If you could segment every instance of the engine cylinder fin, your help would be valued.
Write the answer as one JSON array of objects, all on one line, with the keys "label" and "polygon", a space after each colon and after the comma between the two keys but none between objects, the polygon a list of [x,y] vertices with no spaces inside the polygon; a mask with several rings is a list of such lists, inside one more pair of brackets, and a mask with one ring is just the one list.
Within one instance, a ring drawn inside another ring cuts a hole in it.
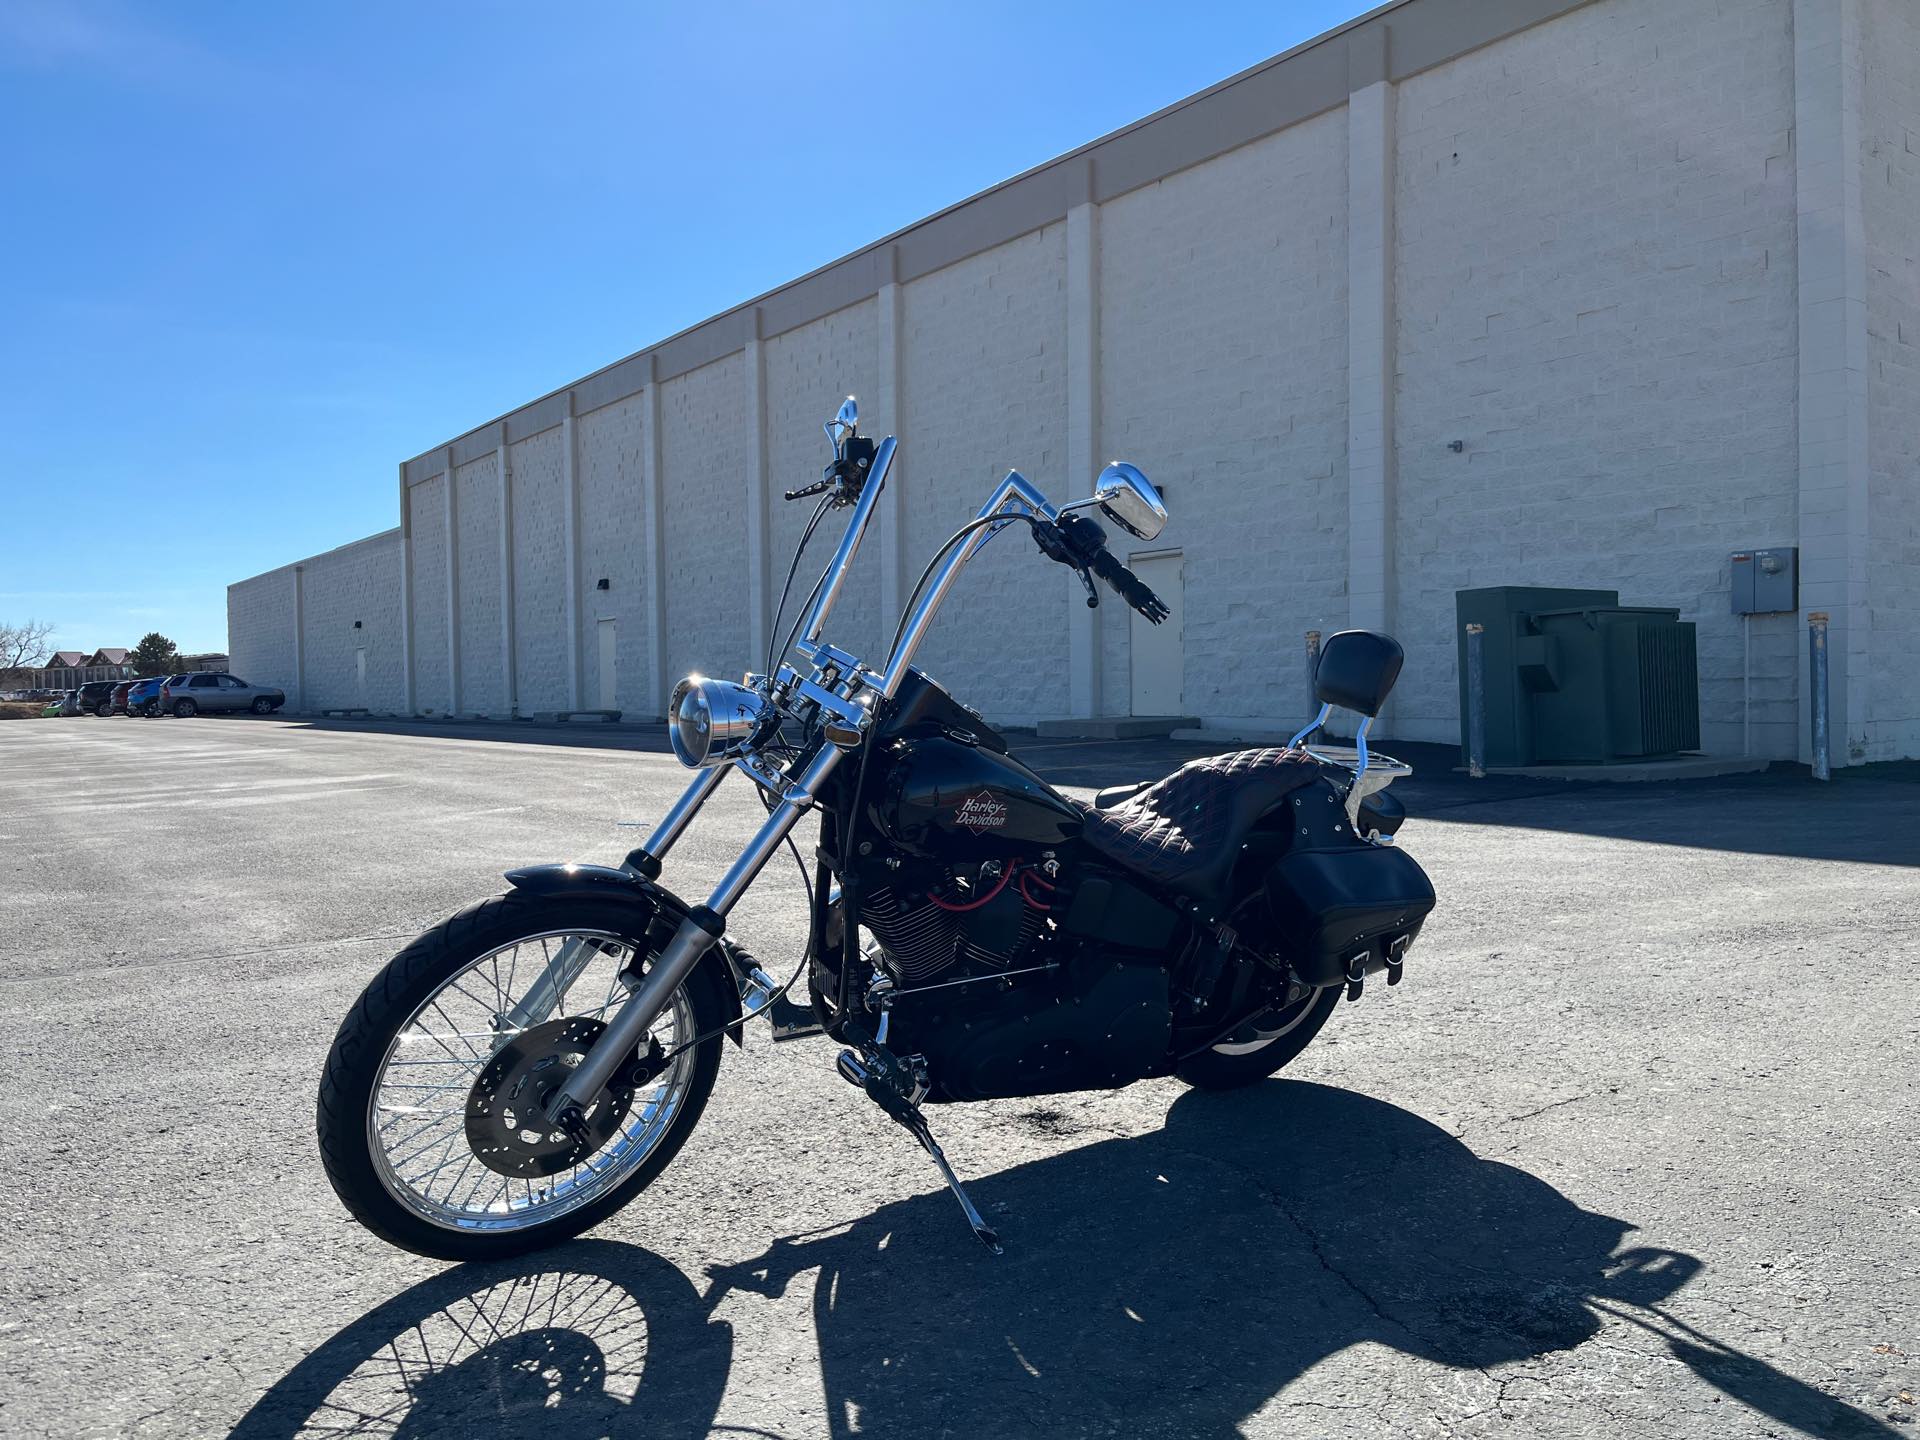
[{"label": "engine cylinder fin", "polygon": [[880,943],[904,984],[918,984],[946,971],[958,963],[1002,969],[1022,955],[1043,927],[1043,916],[1026,905],[1011,888],[993,906],[1017,907],[1019,914],[1011,925],[970,922],[970,913],[985,921],[987,912],[957,912],[944,909],[926,897],[912,904],[891,886],[877,886],[863,897],[861,923]]}]

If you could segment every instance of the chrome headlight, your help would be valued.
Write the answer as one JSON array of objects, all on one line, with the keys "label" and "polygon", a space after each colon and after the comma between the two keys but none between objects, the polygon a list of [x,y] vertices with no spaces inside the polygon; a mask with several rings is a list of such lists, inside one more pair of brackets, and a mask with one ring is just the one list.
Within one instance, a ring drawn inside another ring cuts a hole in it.
[{"label": "chrome headlight", "polygon": [[741,753],[761,725],[769,703],[758,691],[737,683],[711,679],[695,674],[682,679],[672,691],[668,708],[669,734],[675,755],[686,766],[697,768],[718,764]]}]

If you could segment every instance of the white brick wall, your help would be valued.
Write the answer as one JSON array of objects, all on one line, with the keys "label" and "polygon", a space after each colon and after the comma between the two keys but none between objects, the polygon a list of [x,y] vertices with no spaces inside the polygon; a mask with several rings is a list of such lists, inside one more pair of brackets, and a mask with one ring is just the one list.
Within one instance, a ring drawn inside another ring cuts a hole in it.
[{"label": "white brick wall", "polygon": [[406,492],[411,512],[412,622],[416,703],[424,714],[447,714],[451,706],[447,603],[447,557],[445,511],[447,478],[441,475],[411,488]]},{"label": "white brick wall", "polygon": [[461,713],[504,717],[509,711],[503,665],[500,568],[500,485],[498,457],[491,453],[456,469],[460,611],[458,630],[461,649]]},{"label": "white brick wall", "polygon": [[[872,285],[910,274],[883,303],[869,297],[757,343],[759,390],[743,349],[611,404],[591,380],[574,390],[577,465],[580,701],[598,704],[597,620],[618,621],[617,704],[633,718],[658,713],[654,675],[756,669],[748,596],[776,594],[808,508],[777,496],[816,477],[827,453],[819,426],[847,392],[901,439],[905,583],[1011,466],[1059,497],[1085,493],[1091,474],[1068,474],[1068,446],[1134,460],[1169,488],[1174,522],[1152,548],[1185,552],[1184,708],[1217,728],[1283,729],[1301,712],[1300,635],[1383,607],[1410,655],[1386,731],[1441,742],[1457,738],[1453,592],[1490,584],[1606,586],[1630,603],[1675,606],[1699,627],[1704,742],[1720,754],[1741,748],[1743,625],[1728,612],[1728,552],[1755,545],[1827,546],[1835,534],[1802,441],[1825,436],[1800,372],[1805,318],[1826,280],[1799,264],[1807,186],[1858,182],[1865,322],[1824,328],[1820,344],[1867,368],[1865,651],[1846,690],[1866,711],[1841,720],[1861,759],[1920,753],[1920,8],[1910,0],[1602,0],[1387,86],[1360,49],[1347,56],[1362,104],[1328,111],[1100,204],[1067,200],[1072,216],[924,275],[908,266],[918,231],[873,258]],[[1129,616],[1112,602],[1073,640],[1074,597],[1017,532],[999,538],[963,580],[919,660],[993,718],[1018,723],[1068,714],[1075,697],[1109,714],[1129,709]],[[491,453],[410,489],[416,703],[438,713],[450,704],[446,485],[457,486],[462,711],[503,713],[499,479]],[[515,658],[521,711],[561,708],[568,699],[564,430],[553,407],[512,449]],[[1752,623],[1754,738],[1760,754],[1793,756],[1803,733],[1801,617]],[[369,603],[379,546],[360,568],[315,562],[308,575],[309,683],[333,693],[353,656],[329,627]],[[290,672],[290,590],[275,571],[229,590],[235,665]],[[880,614],[880,525],[842,599],[829,638],[875,657],[896,617]],[[1795,11],[1859,35],[1864,77],[1854,90],[1796,68]],[[650,574],[642,474],[658,443],[665,575]],[[747,486],[762,453],[769,499],[767,574],[755,573]],[[1842,96],[1858,92],[1858,169],[1841,164]],[[650,654],[648,594],[664,578],[664,657]],[[803,595],[840,532],[836,516],[799,581]],[[1819,94],[1820,160],[1795,108]],[[1386,391],[1391,393],[1393,454],[1379,459]],[[1393,254],[1377,260],[1391,196]],[[882,353],[897,333],[898,393]],[[1364,491],[1349,492],[1349,441]]]},{"label": "white brick wall", "polygon": [[[390,714],[400,711],[404,701],[399,632],[399,530],[395,529],[228,586],[230,666],[234,673],[255,684],[278,686],[288,694],[288,709],[310,712],[334,708],[363,708]],[[305,683],[298,671],[303,651],[295,642],[296,583],[300,584]],[[359,651],[366,651],[364,686],[361,681]]]},{"label": "white brick wall", "polygon": [[[1007,470],[1017,468],[1049,494],[1065,494],[1075,482],[1065,471],[1065,225],[1058,224],[905,285],[904,446],[911,471],[906,556],[909,588],[935,550],[976,511]],[[992,719],[1026,723],[1068,713],[1065,612],[1057,572],[1045,571],[1029,537],[1009,530],[983,550],[954,587],[915,662]]]},{"label": "white brick wall", "polygon": [[570,709],[568,691],[563,473],[563,431],[556,427],[510,447],[513,507],[513,556],[515,603],[515,661],[519,712],[523,714]]},{"label": "white brick wall", "polygon": [[748,458],[744,359],[738,353],[662,384],[660,393],[663,506],[668,543],[667,655],[672,676],[694,671],[734,679],[759,663],[749,655],[743,514]]},{"label": "white brick wall", "polygon": [[1865,120],[1861,135],[1862,194],[1867,254],[1869,465],[1872,534],[1868,555],[1868,603],[1871,614],[1872,685],[1866,759],[1888,759],[1920,753],[1920,7],[1911,0],[1865,0]]},{"label": "white brick wall", "polygon": [[[400,617],[399,533],[396,529],[304,561],[303,591],[305,682],[301,707],[310,712],[333,708],[361,708],[388,714],[400,712],[404,702],[399,629]],[[366,651],[366,683],[360,685],[358,650]]]},{"label": "white brick wall", "polygon": [[291,699],[295,691],[294,600],[294,571],[290,565],[227,586],[229,666],[232,672],[256,684],[280,686]]},{"label": "white brick wall", "polygon": [[[617,706],[637,717],[647,713],[649,660],[642,608],[642,579],[645,563],[640,482],[646,399],[635,395],[578,418],[579,524],[582,706],[596,708],[601,690],[596,625],[602,619],[614,619],[617,648],[615,668]],[[610,583],[606,592],[596,587],[602,577]]]},{"label": "white brick wall", "polygon": [[[775,604],[796,544],[817,500],[783,502],[780,492],[817,481],[830,456],[821,427],[848,393],[861,399],[864,413],[873,413],[877,400],[877,303],[870,300],[765,342],[768,478],[771,497],[770,593]],[[866,537],[854,570],[845,583],[826,632],[828,641],[862,656],[874,654],[892,633],[879,634],[880,549],[877,523]],[[781,636],[791,627],[812,584],[842,537],[849,511],[840,510],[825,516],[795,582]],[[890,490],[880,504],[893,505],[901,498]]]},{"label": "white brick wall", "polygon": [[[1797,494],[1792,41],[1786,4],[1607,0],[1403,82],[1398,99],[1397,631],[1411,655],[1396,698],[1395,733],[1431,740],[1458,739],[1453,592],[1472,586],[1523,584],[1619,588],[1623,603],[1674,606],[1698,625],[1704,743],[1720,752],[1739,751],[1741,632],[1729,608],[1727,553],[1745,546],[1795,543]],[[1783,617],[1754,621],[1756,749],[1782,757],[1794,753],[1796,622]]]},{"label": "white brick wall", "polygon": [[[1172,522],[1150,547],[1107,525],[1111,548],[1184,550],[1185,709],[1210,721],[1264,728],[1296,724],[1305,695],[1297,653],[1304,629],[1340,629],[1346,614],[1345,384],[1345,112],[1337,110],[1109,203],[1101,217],[1101,442],[1106,455],[1131,460],[1169,488]],[[1102,606],[1105,712],[1129,712],[1130,611],[1107,596]],[[1072,477],[1080,494],[1092,477]]]}]

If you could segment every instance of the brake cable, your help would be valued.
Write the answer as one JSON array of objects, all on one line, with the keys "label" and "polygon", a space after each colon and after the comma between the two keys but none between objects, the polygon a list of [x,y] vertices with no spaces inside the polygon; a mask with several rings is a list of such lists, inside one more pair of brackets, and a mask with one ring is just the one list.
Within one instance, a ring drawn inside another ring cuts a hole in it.
[{"label": "brake cable", "polygon": [[[822,497],[805,528],[795,552],[769,632],[769,649],[766,672],[770,678],[774,675],[776,658],[783,658],[791,642],[801,620],[797,617],[794,631],[789,632],[786,646],[776,654],[772,647],[779,630],[793,581],[808,545],[825,513],[831,505],[834,497],[830,492]],[[825,578],[824,570],[820,580],[816,582],[800,612],[800,617],[804,617]]]}]

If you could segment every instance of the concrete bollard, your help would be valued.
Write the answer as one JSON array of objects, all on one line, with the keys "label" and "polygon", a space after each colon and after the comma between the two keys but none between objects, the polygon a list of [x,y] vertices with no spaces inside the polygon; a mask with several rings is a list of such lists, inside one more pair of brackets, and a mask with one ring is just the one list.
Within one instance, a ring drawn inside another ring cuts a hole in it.
[{"label": "concrete bollard", "polygon": [[1468,768],[1471,778],[1485,778],[1485,731],[1484,625],[1470,622],[1466,627],[1467,646]]},{"label": "concrete bollard", "polygon": [[1811,753],[1813,778],[1823,782],[1831,779],[1828,634],[1829,618],[1827,612],[1808,613]]}]

